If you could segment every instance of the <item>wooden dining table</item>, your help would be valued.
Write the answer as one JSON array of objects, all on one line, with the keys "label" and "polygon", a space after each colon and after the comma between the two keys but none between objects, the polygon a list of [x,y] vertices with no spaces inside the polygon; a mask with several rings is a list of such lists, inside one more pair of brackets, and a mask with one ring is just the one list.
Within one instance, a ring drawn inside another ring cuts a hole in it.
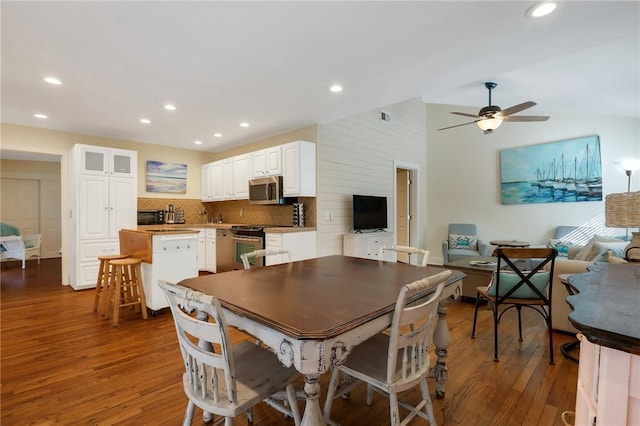
[{"label": "wooden dining table", "polygon": [[[355,346],[390,326],[399,291],[403,285],[442,272],[442,268],[430,266],[426,267],[336,255],[289,263],[203,276],[182,280],[180,285],[217,297],[224,310],[227,323],[252,335],[271,348],[282,364],[288,367],[293,365],[304,377],[305,410],[302,425],[326,425],[319,403],[320,391],[319,377],[334,365],[342,364]],[[444,287],[438,309],[439,320],[434,335],[435,352],[438,360],[429,375],[436,379],[436,395],[440,398],[444,397],[447,376],[446,359],[450,339],[446,319],[447,304],[461,295],[461,281],[465,274],[454,270]],[[414,297],[418,299],[431,293],[434,288]]]}]

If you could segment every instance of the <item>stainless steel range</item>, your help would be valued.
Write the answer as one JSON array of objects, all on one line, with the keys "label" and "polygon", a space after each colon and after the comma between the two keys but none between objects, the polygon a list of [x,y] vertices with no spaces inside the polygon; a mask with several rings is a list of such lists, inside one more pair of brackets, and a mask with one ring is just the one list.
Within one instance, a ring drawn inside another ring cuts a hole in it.
[{"label": "stainless steel range", "polygon": [[[264,229],[268,227],[273,227],[273,225],[234,225],[231,227],[232,255],[231,268],[235,270],[238,269],[243,269],[243,264],[240,256],[245,253],[260,249],[264,249],[264,240],[265,234]],[[256,261],[256,266],[263,266],[263,258],[258,258]]]}]

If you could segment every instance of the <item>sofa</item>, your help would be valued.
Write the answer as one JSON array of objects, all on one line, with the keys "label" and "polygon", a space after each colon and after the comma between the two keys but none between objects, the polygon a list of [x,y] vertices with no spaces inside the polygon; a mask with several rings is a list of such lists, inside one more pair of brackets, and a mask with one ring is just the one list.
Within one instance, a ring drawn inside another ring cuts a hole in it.
[{"label": "sofa", "polygon": [[[552,329],[572,333],[577,332],[567,317],[572,310],[566,301],[568,293],[565,287],[559,280],[559,274],[577,274],[587,272],[587,268],[596,262],[605,262],[609,261],[624,262],[621,258],[625,246],[629,243],[619,238],[593,235],[583,245],[573,244],[568,240],[566,246],[566,256],[560,256],[556,258],[553,277],[552,312]],[[589,234],[587,230],[569,226],[557,227],[554,237],[547,245],[551,246],[557,244],[557,240],[561,240],[571,234],[578,235],[579,241]],[[549,270],[551,265],[547,264],[544,269]],[[559,253],[564,254],[560,249]]]}]

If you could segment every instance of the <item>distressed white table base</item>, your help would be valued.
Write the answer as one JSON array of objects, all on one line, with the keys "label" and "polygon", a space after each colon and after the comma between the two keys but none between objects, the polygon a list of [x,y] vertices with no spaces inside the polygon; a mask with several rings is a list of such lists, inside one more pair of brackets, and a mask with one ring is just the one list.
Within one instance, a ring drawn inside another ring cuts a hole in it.
[{"label": "distressed white table base", "polygon": [[[254,336],[268,346],[272,348],[284,366],[288,367],[292,365],[304,376],[304,391],[306,403],[301,425],[308,426],[327,425],[319,402],[321,391],[319,375],[329,371],[331,365],[339,365],[345,361],[352,348],[390,326],[393,313],[384,315],[334,338],[325,340],[296,340],[284,334],[248,318],[239,315],[223,307],[228,324],[236,327]],[[429,376],[436,379],[436,397],[444,398],[447,375],[446,359],[450,336],[446,321],[447,305],[451,300],[458,299],[461,293],[461,280],[445,287],[438,308],[439,320],[434,333],[434,342],[437,359],[436,365],[431,369]]]}]

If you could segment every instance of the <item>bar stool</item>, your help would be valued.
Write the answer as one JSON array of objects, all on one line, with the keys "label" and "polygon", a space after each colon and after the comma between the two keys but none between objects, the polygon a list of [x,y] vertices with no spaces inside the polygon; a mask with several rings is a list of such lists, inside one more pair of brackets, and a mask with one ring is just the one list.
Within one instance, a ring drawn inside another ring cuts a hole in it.
[{"label": "bar stool", "polygon": [[119,259],[130,257],[125,254],[116,254],[112,255],[99,256],[98,259],[100,260],[98,274],[96,284],[96,289],[94,301],[94,311],[98,311],[101,315],[105,315],[108,305],[108,299],[110,275],[111,271],[110,268],[109,261]]},{"label": "bar stool", "polygon": [[143,319],[147,319],[146,301],[144,291],[141,273],[141,259],[128,257],[128,258],[109,260],[111,271],[109,289],[109,301],[112,305],[107,308],[106,319],[109,319],[109,312],[112,307],[112,325],[117,327],[120,307],[131,306],[139,307],[142,312]]}]

